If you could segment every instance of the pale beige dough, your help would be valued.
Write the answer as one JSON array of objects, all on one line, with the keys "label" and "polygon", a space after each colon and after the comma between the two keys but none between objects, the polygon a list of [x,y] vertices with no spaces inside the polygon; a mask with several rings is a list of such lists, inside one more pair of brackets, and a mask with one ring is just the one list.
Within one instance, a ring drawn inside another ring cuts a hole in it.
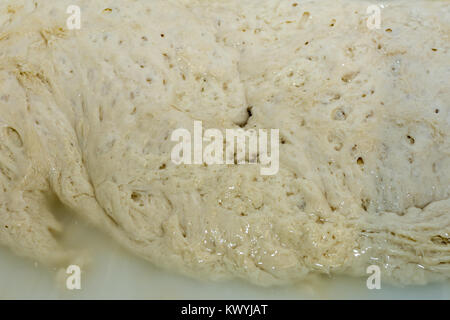
[{"label": "pale beige dough", "polygon": [[[450,129],[450,93],[449,85],[450,1],[389,1],[382,10],[380,30],[368,29],[366,9],[373,2],[352,0],[292,1],[261,0],[193,1],[138,0],[78,1],[82,15],[81,30],[68,30],[66,25],[68,1],[19,0],[0,3],[0,242],[18,253],[50,265],[68,263],[75,255],[59,243],[56,234],[64,231],[48,204],[52,195],[133,252],[159,266],[193,276],[211,279],[243,278],[259,285],[284,284],[302,280],[310,273],[365,275],[367,265],[380,265],[385,280],[403,283],[423,283],[450,277]],[[194,120],[202,120],[205,128],[280,128],[280,170],[275,176],[262,176],[257,165],[177,166],[171,162],[171,133],[178,128],[192,129]]]}]

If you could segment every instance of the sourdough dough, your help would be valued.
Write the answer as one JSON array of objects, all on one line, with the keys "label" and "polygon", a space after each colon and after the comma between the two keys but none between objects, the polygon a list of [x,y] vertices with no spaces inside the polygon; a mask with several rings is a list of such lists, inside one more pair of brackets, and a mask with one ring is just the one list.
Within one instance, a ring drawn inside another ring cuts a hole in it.
[{"label": "sourdough dough", "polygon": [[[193,276],[214,279],[239,277],[260,285],[282,284],[300,280],[310,273],[365,275],[367,265],[380,265],[383,279],[404,283],[421,283],[450,277],[450,86],[450,1],[388,1],[381,10],[381,29],[368,29],[366,11],[373,1],[343,0],[300,1],[286,0],[126,0],[89,1],[9,0],[0,2],[0,242],[16,252],[50,265],[64,264],[73,256],[58,240],[57,234],[64,231],[48,203],[52,195],[135,253],[162,267]],[[192,127],[195,120],[201,120],[205,128],[280,128],[280,170],[275,176],[262,176],[257,165],[177,166],[170,161],[172,130]],[[66,8],[74,2],[81,8],[81,30],[68,30]]]}]

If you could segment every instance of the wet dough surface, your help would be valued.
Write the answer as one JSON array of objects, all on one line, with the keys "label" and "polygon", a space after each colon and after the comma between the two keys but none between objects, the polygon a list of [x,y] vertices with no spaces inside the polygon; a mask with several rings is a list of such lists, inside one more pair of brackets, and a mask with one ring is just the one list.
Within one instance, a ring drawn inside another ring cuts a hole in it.
[{"label": "wet dough surface", "polygon": [[[382,268],[383,279],[404,283],[421,283],[450,277],[450,92],[449,85],[450,1],[390,1],[381,11],[381,29],[368,29],[366,9],[372,2],[352,0],[293,1],[281,0],[173,1],[151,0],[78,1],[82,17],[81,30],[68,30],[66,26],[68,1],[2,1],[0,11],[0,241],[18,253],[50,265],[68,263],[75,254],[59,243],[57,233],[65,232],[48,203],[52,195],[130,250],[158,266],[193,276],[212,279],[242,278],[260,285],[284,284],[299,281],[311,273],[364,275],[368,265],[376,264]],[[171,162],[171,133],[178,128],[191,129],[195,120],[202,120],[204,128],[280,129],[280,171],[274,176],[262,176],[257,165],[176,165]]]}]

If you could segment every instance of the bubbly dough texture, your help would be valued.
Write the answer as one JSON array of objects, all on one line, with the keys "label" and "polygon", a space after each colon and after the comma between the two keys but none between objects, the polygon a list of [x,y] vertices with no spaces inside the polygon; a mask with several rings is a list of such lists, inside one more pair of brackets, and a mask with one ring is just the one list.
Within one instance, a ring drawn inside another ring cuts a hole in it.
[{"label": "bubbly dough texture", "polygon": [[[424,283],[450,277],[450,1],[399,0],[387,2],[381,13],[381,29],[368,29],[366,8],[374,1],[350,0],[147,0],[57,0],[9,0],[0,2],[0,243],[48,265],[67,263],[74,255],[58,242],[57,234],[64,231],[48,203],[52,195],[133,252],[159,266],[193,276],[213,279],[242,278],[260,285],[284,284],[301,280],[310,273],[365,275],[367,265],[380,265],[383,279],[403,283]],[[280,170],[275,176],[262,176],[257,165],[176,165],[170,161],[172,131],[179,128],[192,128],[194,120],[201,120],[205,128],[280,128]],[[68,30],[66,8],[73,4],[81,7],[81,30]]]}]

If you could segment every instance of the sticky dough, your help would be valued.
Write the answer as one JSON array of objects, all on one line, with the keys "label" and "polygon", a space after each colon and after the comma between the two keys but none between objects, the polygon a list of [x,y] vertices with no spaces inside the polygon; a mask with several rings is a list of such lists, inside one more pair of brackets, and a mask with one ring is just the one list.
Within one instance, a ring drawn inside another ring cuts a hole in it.
[{"label": "sticky dough", "polygon": [[[58,241],[58,233],[65,232],[47,200],[55,195],[61,202],[134,253],[163,268],[200,278],[217,279],[242,278],[262,286],[298,282],[313,273],[364,275],[368,265],[380,265],[385,280],[418,284],[450,277],[450,96],[449,83],[450,1],[389,1],[381,11],[381,29],[368,29],[366,9],[372,2],[352,0],[295,1],[279,0],[76,1],[81,9],[81,30],[68,30],[66,9],[73,1],[9,0],[0,3],[0,243],[21,254],[50,265],[67,263],[73,254]],[[261,176],[258,165],[175,165],[171,160],[171,133],[178,128],[192,129],[194,120],[202,120],[204,128],[280,129],[280,171],[274,176]]]}]

